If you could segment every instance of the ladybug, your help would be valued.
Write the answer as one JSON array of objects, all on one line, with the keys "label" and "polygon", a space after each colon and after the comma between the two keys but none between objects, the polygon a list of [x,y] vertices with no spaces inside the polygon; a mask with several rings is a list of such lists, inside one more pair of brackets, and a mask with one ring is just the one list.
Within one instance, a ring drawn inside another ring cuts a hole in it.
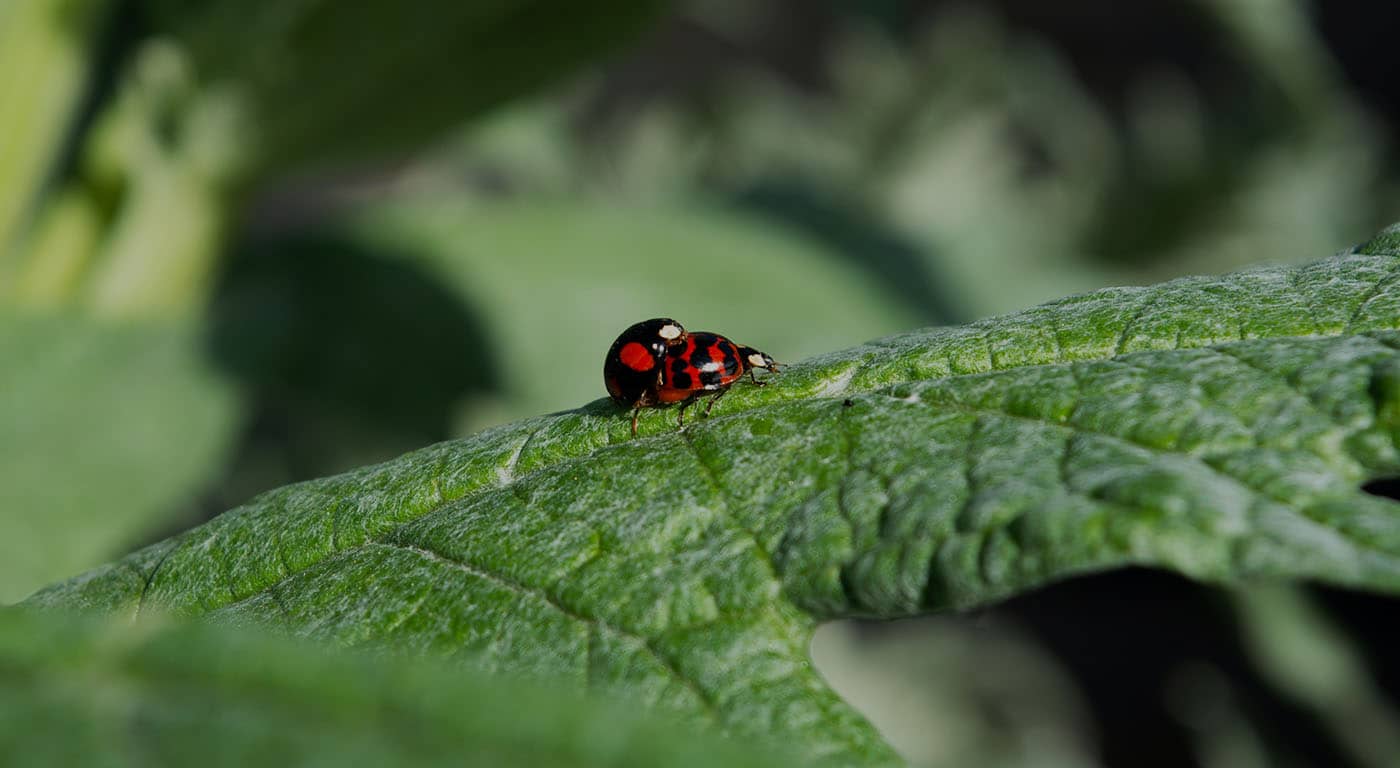
[{"label": "ladybug", "polygon": [[756,385],[763,385],[754,372],[758,367],[776,373],[779,365],[770,356],[751,347],[740,345],[719,334],[708,332],[687,333],[674,320],[659,318],[632,325],[613,344],[604,365],[605,382],[610,394],[618,404],[633,409],[632,432],[635,437],[640,408],[680,403],[678,425],[682,426],[685,409],[704,392],[715,392],[704,411],[706,416],[731,385],[747,373]]},{"label": "ladybug", "polygon": [[660,403],[657,394],[662,378],[663,364],[669,349],[684,346],[687,334],[680,324],[669,318],[655,318],[631,325],[619,335],[607,353],[603,370],[605,385],[609,394],[617,404],[634,409],[632,427],[635,436],[639,408],[656,406]]},{"label": "ladybug", "polygon": [[670,348],[665,360],[661,385],[657,392],[657,399],[662,403],[679,402],[678,425],[682,426],[685,409],[704,392],[716,392],[707,404],[704,415],[708,415],[714,404],[728,391],[730,386],[747,373],[756,385],[763,386],[766,382],[757,380],[755,369],[762,368],[777,373],[778,365],[770,356],[753,348],[737,344],[722,335],[709,332],[694,332],[686,335],[684,346],[677,345]]}]

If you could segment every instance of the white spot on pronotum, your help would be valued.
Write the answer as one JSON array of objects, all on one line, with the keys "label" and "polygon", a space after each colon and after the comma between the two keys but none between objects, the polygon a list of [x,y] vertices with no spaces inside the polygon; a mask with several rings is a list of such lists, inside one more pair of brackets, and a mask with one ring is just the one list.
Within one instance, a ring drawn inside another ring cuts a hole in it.
[{"label": "white spot on pronotum", "polygon": [[749,364],[754,367],[763,368],[768,367],[762,355],[757,353],[748,355]]},{"label": "white spot on pronotum", "polygon": [[682,331],[679,326],[672,324],[668,324],[661,327],[658,332],[658,335],[665,340],[673,340],[680,337]]}]

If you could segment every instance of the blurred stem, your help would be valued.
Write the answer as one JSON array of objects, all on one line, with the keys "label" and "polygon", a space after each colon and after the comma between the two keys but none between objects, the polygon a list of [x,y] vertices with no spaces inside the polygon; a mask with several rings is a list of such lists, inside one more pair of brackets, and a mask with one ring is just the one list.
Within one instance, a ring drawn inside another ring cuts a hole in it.
[{"label": "blurred stem", "polygon": [[0,135],[0,285],[8,285],[16,270],[15,246],[25,225],[25,220],[48,176],[53,172],[69,130],[69,122],[84,93],[88,72],[88,57],[103,21],[108,3],[104,0],[0,0],[0,115],[4,118]]},{"label": "blurred stem", "polygon": [[14,287],[14,297],[19,303],[31,305],[54,305],[69,300],[76,292],[84,272],[101,240],[103,220],[92,199],[80,189],[70,186],[52,199],[37,221],[28,249],[30,253],[43,254],[44,258],[32,258],[18,264]]},{"label": "blurred stem", "polygon": [[995,89],[995,79],[1003,67],[1006,48],[1002,29],[984,10],[970,6],[954,8],[943,12],[930,37],[916,42],[909,55],[907,76],[901,89],[876,115],[864,144],[863,160],[858,167],[859,182],[866,191],[879,189],[887,184],[890,174],[900,171],[915,146],[933,141],[950,123],[946,116],[976,105]]},{"label": "blurred stem", "polygon": [[228,206],[222,194],[190,168],[176,165],[158,165],[144,170],[132,183],[88,287],[88,303],[102,314],[125,316],[173,313],[198,307],[204,300],[227,226]]},{"label": "blurred stem", "polygon": [[225,149],[241,118],[237,100],[216,89],[197,89],[192,67],[183,48],[167,40],[154,39],[142,45],[115,96],[106,104],[84,134],[81,161],[59,194],[51,195],[38,217],[38,226],[22,239],[12,292],[21,304],[81,303],[107,316],[164,315],[195,309],[203,303],[228,225],[241,158]]},{"label": "blurred stem", "polygon": [[1244,637],[1261,672],[1282,693],[1312,711],[1359,764],[1379,768],[1400,764],[1400,720],[1377,688],[1357,650],[1316,607],[1301,590],[1293,587],[1266,587],[1235,594]]},{"label": "blurred stem", "polygon": [[1341,81],[1325,48],[1314,32],[1308,16],[1308,4],[1297,0],[1197,0],[1209,11],[1214,13],[1224,28],[1234,36],[1236,48],[1257,71],[1264,74],[1291,100],[1299,118],[1306,119],[1328,114],[1328,105],[1333,99],[1334,84]]}]

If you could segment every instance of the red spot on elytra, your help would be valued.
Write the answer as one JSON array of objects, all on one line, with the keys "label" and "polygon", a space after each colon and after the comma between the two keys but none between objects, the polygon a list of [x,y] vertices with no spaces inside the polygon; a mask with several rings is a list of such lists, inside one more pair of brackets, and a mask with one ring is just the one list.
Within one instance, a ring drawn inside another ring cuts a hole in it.
[{"label": "red spot on elytra", "polygon": [[636,371],[643,372],[649,370],[654,367],[655,361],[646,347],[637,342],[629,342],[620,349],[618,354],[621,362],[628,367]]}]

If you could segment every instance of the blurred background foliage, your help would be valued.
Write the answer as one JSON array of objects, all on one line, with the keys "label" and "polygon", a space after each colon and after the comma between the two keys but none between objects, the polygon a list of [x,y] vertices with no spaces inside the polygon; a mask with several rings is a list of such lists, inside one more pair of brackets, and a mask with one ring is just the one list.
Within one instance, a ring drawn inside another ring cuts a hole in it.
[{"label": "blurred background foliage", "polygon": [[[600,395],[600,354],[622,326],[659,313],[723,332],[791,361],[913,326],[966,321],[1092,287],[1321,257],[1400,219],[1398,7],[1285,0],[943,2],[939,0],[602,0],[585,6],[532,0],[332,4],[270,0],[0,0],[0,600],[9,600],[290,481],[324,475],[533,413],[574,407]],[[1385,652],[1400,636],[1392,601],[1329,591],[1229,594],[1156,574],[1107,574],[1018,599],[981,617],[827,629],[816,654],[831,679],[921,765],[1393,765],[1400,760],[1394,712],[1400,670]]]}]

